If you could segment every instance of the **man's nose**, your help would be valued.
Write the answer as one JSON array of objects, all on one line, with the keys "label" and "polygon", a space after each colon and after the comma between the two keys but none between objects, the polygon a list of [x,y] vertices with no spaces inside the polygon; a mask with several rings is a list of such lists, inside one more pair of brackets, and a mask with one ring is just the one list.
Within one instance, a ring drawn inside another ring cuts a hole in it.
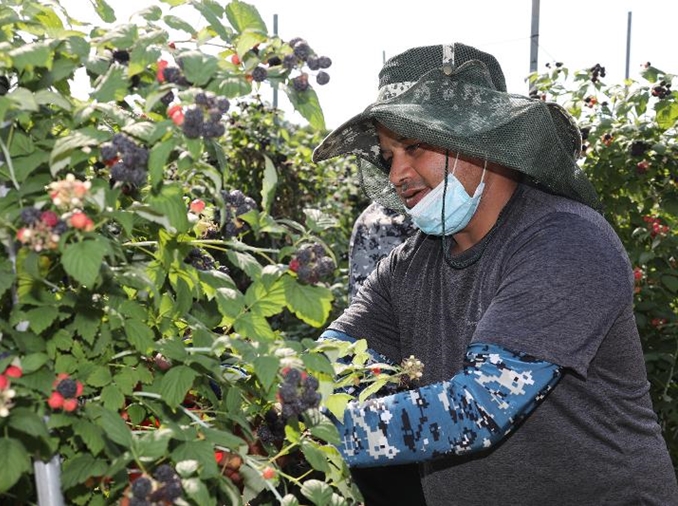
[{"label": "man's nose", "polygon": [[393,185],[398,186],[407,180],[411,178],[411,173],[412,168],[408,161],[407,163],[406,157],[394,154],[391,160],[391,165],[389,173],[389,180]]}]

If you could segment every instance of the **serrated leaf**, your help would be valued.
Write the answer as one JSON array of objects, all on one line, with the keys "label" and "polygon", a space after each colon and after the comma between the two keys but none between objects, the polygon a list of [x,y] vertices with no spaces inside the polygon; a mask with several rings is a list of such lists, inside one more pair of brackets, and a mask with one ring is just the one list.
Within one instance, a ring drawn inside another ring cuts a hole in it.
[{"label": "serrated leaf", "polygon": [[129,85],[126,68],[121,65],[111,65],[107,72],[96,80],[94,84],[94,89],[91,95],[92,98],[101,102],[113,102],[122,101],[128,93]]},{"label": "serrated leaf", "polygon": [[38,90],[35,94],[35,99],[38,104],[45,105],[56,106],[66,111],[71,111],[73,107],[70,101],[62,95],[56,92],[48,90],[42,89],[44,90]]},{"label": "serrated leaf", "polygon": [[216,505],[216,497],[215,499],[200,478],[188,478],[182,480],[182,487],[187,496],[191,499],[194,504],[205,505],[205,506]]},{"label": "serrated leaf", "polygon": [[25,70],[32,70],[36,67],[42,67],[51,69],[54,55],[48,41],[37,41],[37,42],[21,45],[15,49],[9,51],[9,55],[12,60],[13,65],[17,70],[21,72]]},{"label": "serrated leaf", "polygon": [[311,434],[318,439],[325,441],[336,446],[341,445],[341,438],[339,432],[334,424],[327,418],[324,416],[320,422],[309,429]]},{"label": "serrated leaf", "polygon": [[325,483],[318,480],[312,479],[304,482],[301,489],[301,493],[312,502],[315,506],[325,506],[330,502],[333,492],[331,487]]},{"label": "serrated leaf", "polygon": [[127,338],[130,344],[139,351],[144,354],[150,353],[154,345],[154,338],[155,336],[152,329],[144,322],[138,319],[133,318],[125,319],[124,326]]},{"label": "serrated leaf", "polygon": [[152,210],[166,217],[169,222],[169,227],[166,227],[168,231],[181,233],[187,231],[189,227],[188,212],[186,205],[183,200],[183,191],[181,187],[177,185],[172,184],[163,186],[158,195],[149,196],[148,202]]},{"label": "serrated leaf", "polygon": [[94,0],[94,5],[97,13],[103,22],[108,23],[113,23],[116,21],[116,17],[114,11],[110,6],[105,0]]},{"label": "serrated leaf", "polygon": [[331,394],[325,401],[324,406],[330,411],[332,415],[340,421],[344,420],[343,419],[345,410],[347,405],[353,398],[351,395],[340,392]]},{"label": "serrated leaf", "polygon": [[19,479],[24,473],[28,473],[31,467],[31,463],[27,452],[23,445],[17,440],[5,437],[0,439],[0,469],[3,469],[0,473],[0,493],[9,490]]},{"label": "serrated leaf", "polygon": [[30,328],[37,334],[40,334],[46,330],[58,318],[58,307],[54,306],[42,306],[30,310],[25,313],[25,318],[29,323]]},{"label": "serrated leaf", "polygon": [[95,365],[92,369],[86,380],[87,384],[94,387],[102,387],[109,384],[112,380],[112,376],[109,368],[105,366],[101,365]]},{"label": "serrated leaf", "polygon": [[251,312],[247,312],[240,316],[233,324],[235,331],[247,337],[254,339],[262,338],[271,340],[276,338],[276,336],[265,317]]},{"label": "serrated leaf", "polygon": [[325,455],[315,444],[308,440],[303,440],[301,443],[301,450],[307,462],[315,469],[322,472],[327,473],[330,471],[329,465]]},{"label": "serrated leaf", "polygon": [[[230,42],[231,37],[223,22],[217,17],[221,15],[222,9],[219,5],[212,1],[208,1],[204,0],[200,1],[195,0],[191,0],[191,4],[195,9],[199,11],[217,35],[225,42]],[[218,15],[215,11],[219,10]]]},{"label": "serrated leaf", "polygon": [[55,143],[50,156],[51,175],[54,176],[61,170],[70,164],[72,151],[82,147],[98,145],[108,139],[111,135],[106,132],[91,128],[87,128],[75,131],[64,137],[58,139]]},{"label": "serrated leaf", "polygon": [[209,82],[218,69],[218,61],[214,56],[198,51],[188,51],[181,54],[182,68],[184,74],[187,80],[191,82],[194,86],[202,86]]},{"label": "serrated leaf", "polygon": [[196,29],[182,19],[177,16],[171,15],[166,15],[163,19],[168,26],[173,29],[182,31],[186,32],[191,35],[196,33]]},{"label": "serrated leaf", "polygon": [[328,288],[321,286],[303,285],[297,282],[290,276],[283,277],[284,282],[286,301],[287,307],[300,319],[311,326],[320,327],[325,324],[331,310],[331,303],[333,299],[332,293]]},{"label": "serrated leaf", "polygon": [[233,0],[227,4],[225,10],[226,16],[230,23],[237,32],[242,32],[247,29],[259,31],[266,35],[267,27],[255,6],[238,0]]},{"label": "serrated leaf", "polygon": [[83,419],[78,419],[73,422],[72,427],[75,434],[80,437],[92,454],[97,455],[105,446],[102,429],[93,423]]},{"label": "serrated leaf", "polygon": [[75,314],[74,327],[78,334],[89,344],[93,344],[95,338],[99,330],[101,323],[101,319],[99,314],[86,311],[81,311]]},{"label": "serrated leaf", "polygon": [[274,356],[267,356],[263,355],[255,358],[253,365],[255,373],[265,390],[268,390],[273,384],[277,376],[280,363],[279,359]]},{"label": "serrated leaf", "polygon": [[61,486],[66,490],[74,486],[85,482],[88,478],[101,476],[106,472],[108,465],[105,460],[99,460],[89,454],[81,454],[64,460],[62,467],[61,480]]},{"label": "serrated leaf", "polygon": [[127,425],[119,414],[120,413],[110,411],[99,405],[87,404],[87,411],[92,414],[92,418],[97,425],[102,428],[106,437],[112,441],[127,448],[131,447],[133,440],[132,433]]},{"label": "serrated leaf", "polygon": [[10,416],[8,421],[8,425],[19,431],[34,437],[40,438],[47,443],[50,439],[50,435],[48,431],[43,418],[32,410],[28,408],[16,407],[10,411]]},{"label": "serrated leaf", "polygon": [[201,474],[201,478],[211,478],[219,475],[219,470],[215,458],[213,445],[207,441],[191,441],[180,444],[172,453],[172,459],[176,462],[187,460],[197,460],[201,465],[202,469]]},{"label": "serrated leaf", "polygon": [[328,359],[324,354],[318,353],[308,353],[301,356],[303,362],[307,369],[307,370],[311,371],[324,373],[330,376],[334,376],[334,369],[332,365]]},{"label": "serrated leaf", "polygon": [[169,157],[176,145],[176,141],[173,137],[154,145],[149,154],[148,167],[151,185],[155,188],[164,181],[166,164]]},{"label": "serrated leaf", "polygon": [[108,243],[103,239],[98,238],[69,244],[64,247],[62,255],[62,264],[66,273],[85,287],[92,288],[99,274],[104,257],[109,251]]},{"label": "serrated leaf", "polygon": [[281,279],[269,286],[261,281],[256,281],[250,285],[245,294],[245,305],[249,307],[251,312],[264,317],[268,317],[279,314],[286,303],[285,292],[285,284]]},{"label": "serrated leaf", "polygon": [[143,72],[153,64],[157,62],[161,55],[161,51],[155,47],[150,47],[142,45],[137,45],[131,52],[128,67],[128,76],[130,77]]},{"label": "serrated leaf", "polygon": [[304,91],[298,92],[293,87],[285,86],[284,90],[290,101],[294,107],[309,123],[312,127],[318,130],[325,130],[325,124],[324,115],[320,106],[316,92],[310,86]]},{"label": "serrated leaf", "polygon": [[246,273],[250,279],[257,279],[261,276],[262,270],[261,266],[254,256],[249,254],[249,253],[230,250],[227,253],[228,258],[231,263]]},{"label": "serrated leaf", "polygon": [[222,314],[227,321],[227,324],[230,324],[238,318],[243,312],[245,308],[244,296],[236,289],[226,288],[219,288],[216,293],[216,299],[220,314]]},{"label": "serrated leaf", "polygon": [[170,407],[175,408],[179,406],[184,401],[185,397],[192,385],[198,373],[189,367],[183,365],[179,365],[171,368],[162,378],[160,386],[160,393],[163,399]]}]

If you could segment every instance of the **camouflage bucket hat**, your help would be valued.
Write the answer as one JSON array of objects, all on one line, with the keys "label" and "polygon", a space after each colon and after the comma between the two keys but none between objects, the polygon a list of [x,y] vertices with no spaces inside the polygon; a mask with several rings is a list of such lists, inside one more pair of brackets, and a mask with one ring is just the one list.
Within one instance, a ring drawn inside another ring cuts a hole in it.
[{"label": "camouflage bucket hat", "polygon": [[491,55],[460,43],[413,48],[388,60],[379,74],[379,92],[377,100],[363,111],[331,132],[314,151],[313,158],[316,162],[342,155],[356,155],[360,160],[361,186],[370,198],[389,208],[405,211],[388,178],[388,169],[383,165],[375,124],[379,123],[398,134],[472,157],[484,159],[521,172],[535,185],[545,190],[583,203],[595,208],[599,207],[596,192],[576,162],[581,151],[581,134],[572,117],[559,105],[507,92],[503,73],[497,60]]}]

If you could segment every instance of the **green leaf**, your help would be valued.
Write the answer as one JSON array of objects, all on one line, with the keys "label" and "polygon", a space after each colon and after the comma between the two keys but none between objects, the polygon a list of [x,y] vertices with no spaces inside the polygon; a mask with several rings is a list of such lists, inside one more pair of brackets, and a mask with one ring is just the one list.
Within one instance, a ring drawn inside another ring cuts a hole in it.
[{"label": "green leaf", "polygon": [[252,312],[265,317],[269,317],[280,313],[285,306],[286,302],[285,292],[285,285],[282,280],[278,280],[269,286],[269,285],[260,281],[256,281],[250,285],[245,294],[245,304],[249,307]]},{"label": "green leaf", "polygon": [[675,125],[676,121],[678,121],[678,102],[659,101],[655,107],[656,113],[656,121],[660,128],[667,130]]},{"label": "green leaf", "polygon": [[90,413],[93,420],[98,426],[102,428],[106,437],[112,441],[127,448],[131,447],[133,440],[132,433],[127,425],[122,418],[119,413],[110,411],[99,405],[88,403],[85,409]]},{"label": "green leaf", "polygon": [[9,55],[13,62],[13,66],[20,72],[33,70],[36,67],[40,67],[51,68],[54,54],[47,41],[38,41],[34,43],[21,45],[17,48],[9,51]]},{"label": "green leaf", "polygon": [[275,195],[275,191],[278,181],[277,173],[274,165],[268,156],[264,155],[265,163],[265,167],[261,191],[263,211],[268,214],[270,211],[270,207]]},{"label": "green leaf", "polygon": [[313,89],[309,86],[305,91],[299,92],[292,87],[285,85],[284,90],[290,101],[294,107],[310,124],[314,128],[318,130],[325,130],[325,122],[323,113],[319,103],[317,95]]},{"label": "green leaf", "polygon": [[43,353],[33,353],[23,357],[21,360],[21,364],[24,374],[29,374],[38,370],[47,362],[49,358],[47,354]]},{"label": "green leaf", "polygon": [[56,92],[44,89],[37,91],[34,96],[37,103],[41,105],[56,106],[66,111],[71,111],[73,107],[70,101],[62,95]]},{"label": "green leaf", "polygon": [[57,306],[42,306],[26,312],[25,315],[26,320],[29,321],[30,328],[37,334],[40,334],[50,327],[59,315]]},{"label": "green leaf", "polygon": [[301,356],[303,362],[307,369],[311,371],[315,371],[324,373],[330,376],[334,376],[334,370],[332,365],[328,359],[324,354],[318,353],[308,353]]},{"label": "green leaf", "polygon": [[11,262],[7,259],[2,259],[0,262],[0,296],[4,295],[10,287],[14,284],[15,280],[15,276],[13,267]]},{"label": "green leaf", "polygon": [[676,277],[668,275],[665,275],[661,277],[661,281],[664,286],[670,291],[674,293],[678,293],[678,277]]},{"label": "green leaf", "polygon": [[0,474],[0,493],[9,490],[19,479],[24,473],[28,473],[31,468],[31,463],[27,452],[21,442],[17,440],[5,437],[0,439],[0,467],[3,471]]},{"label": "green leaf", "polygon": [[276,336],[265,317],[251,312],[245,313],[233,323],[235,331],[247,337],[254,339],[262,338],[265,339],[275,339]]},{"label": "green leaf", "polygon": [[148,69],[153,64],[157,62],[161,55],[161,51],[157,48],[143,45],[137,45],[131,52],[128,67],[128,76],[130,77],[141,73]]},{"label": "green leaf", "polygon": [[325,407],[339,420],[343,420],[345,410],[347,405],[354,398],[350,395],[345,393],[334,393],[327,398],[324,403]]},{"label": "green leaf", "polygon": [[101,102],[122,101],[128,93],[129,83],[127,76],[127,69],[121,65],[111,65],[107,72],[96,80],[94,85],[94,89],[91,95],[92,98]]},{"label": "green leaf", "polygon": [[189,51],[181,53],[182,69],[186,78],[195,86],[202,86],[209,82],[218,69],[218,61],[214,56],[198,51]]},{"label": "green leaf", "polygon": [[164,376],[161,381],[160,392],[165,402],[172,408],[176,408],[184,401],[185,397],[192,385],[198,373],[189,367],[183,365],[179,365],[171,368]]},{"label": "green leaf", "polygon": [[76,485],[84,483],[88,478],[105,475],[108,465],[105,460],[99,460],[89,454],[80,454],[67,459],[63,462],[61,477],[61,486],[66,490]]},{"label": "green leaf", "polygon": [[173,184],[169,184],[162,187],[160,194],[153,196],[149,196],[148,201],[152,210],[166,217],[169,221],[168,231],[181,233],[187,231],[189,227],[188,212],[186,205],[183,200],[183,191],[181,187]]},{"label": "green leaf", "polygon": [[101,323],[101,318],[98,312],[86,311],[81,311],[75,314],[74,327],[78,334],[89,344],[93,344],[99,330]]},{"label": "green leaf", "polygon": [[216,498],[214,498],[202,480],[198,478],[188,478],[183,480],[182,481],[182,487],[189,499],[191,499],[193,504],[205,505],[206,506],[216,505]]},{"label": "green leaf", "polygon": [[238,0],[233,0],[227,4],[225,10],[226,16],[230,23],[237,32],[242,32],[247,29],[259,31],[265,35],[268,30],[264,22],[255,6]]},{"label": "green leaf", "polygon": [[72,427],[75,434],[80,437],[92,454],[96,455],[105,447],[104,436],[101,428],[89,421],[82,419],[78,419],[73,422]]},{"label": "green leaf", "polygon": [[186,22],[182,19],[177,16],[171,15],[166,15],[163,19],[168,26],[174,30],[178,30],[186,32],[192,35],[196,33],[196,29],[191,25]]},{"label": "green leaf", "polygon": [[16,430],[28,435],[39,438],[46,442],[50,441],[50,435],[42,417],[29,408],[15,407],[11,410],[8,425]]},{"label": "green leaf", "polygon": [[173,137],[154,145],[149,154],[148,167],[151,185],[156,188],[163,182],[165,175],[165,170],[168,158],[176,146],[176,141]]},{"label": "green leaf", "polygon": [[315,469],[327,473],[330,471],[329,465],[325,454],[318,448],[316,444],[308,440],[303,440],[301,443],[301,450],[306,460]]},{"label": "green leaf", "polygon": [[235,289],[227,288],[219,288],[216,293],[216,299],[220,314],[222,314],[229,324],[236,320],[243,312],[245,308],[244,296]]},{"label": "green leaf", "polygon": [[231,36],[225,25],[219,18],[222,12],[222,8],[215,2],[210,0],[191,0],[190,2],[193,7],[200,12],[213,30],[225,42],[230,42]]},{"label": "green leaf", "polygon": [[87,384],[94,387],[102,387],[109,384],[112,380],[112,376],[109,367],[101,365],[95,365],[86,380]]},{"label": "green leaf", "polygon": [[312,502],[315,506],[323,506],[328,504],[332,497],[333,492],[331,487],[327,484],[318,480],[312,479],[304,482],[301,489],[301,493]]},{"label": "green leaf", "polygon": [[62,258],[62,262],[65,272],[85,287],[92,288],[98,276],[104,257],[109,251],[108,243],[102,238],[97,237],[96,239],[86,240],[66,245],[63,250]]},{"label": "green leaf", "polygon": [[339,432],[336,427],[327,417],[323,417],[321,421],[316,425],[310,427],[310,433],[317,438],[337,446],[341,445],[341,438]]},{"label": "green leaf", "polygon": [[214,455],[214,448],[211,442],[205,441],[191,441],[179,445],[172,453],[172,459],[176,462],[187,460],[197,460],[202,467],[201,478],[211,478],[219,475],[219,470]]},{"label": "green leaf", "polygon": [[87,128],[74,131],[68,135],[57,140],[52,150],[50,157],[50,162],[52,176],[54,176],[62,169],[68,166],[71,160],[71,153],[73,150],[87,146],[96,146],[106,141],[110,137],[109,133],[93,128]]},{"label": "green leaf", "polygon": [[332,293],[328,288],[321,286],[303,285],[296,282],[290,275],[283,278],[284,282],[286,301],[287,307],[300,319],[311,326],[320,327],[325,323],[330,314],[333,297]]},{"label": "green leaf", "polygon": [[254,370],[260,382],[265,390],[268,390],[273,384],[276,379],[280,363],[279,359],[274,356],[267,356],[263,355],[256,358],[253,364]]},{"label": "green leaf", "polygon": [[97,13],[103,22],[108,23],[113,23],[116,21],[116,17],[114,11],[110,6],[105,0],[94,0],[94,5]]},{"label": "green leaf", "polygon": [[142,437],[135,441],[135,453],[142,456],[147,459],[158,459],[164,457],[168,454],[168,447],[173,435],[173,431],[171,429],[161,428],[160,429],[151,431],[143,435]]},{"label": "green leaf", "polygon": [[144,321],[134,318],[127,318],[124,323],[125,331],[128,341],[136,349],[143,354],[149,354],[155,344],[154,340],[155,336],[153,331]]},{"label": "green leaf", "polygon": [[248,253],[230,250],[227,253],[228,258],[231,263],[243,271],[252,279],[258,279],[262,273],[262,268],[261,266],[254,256]]}]

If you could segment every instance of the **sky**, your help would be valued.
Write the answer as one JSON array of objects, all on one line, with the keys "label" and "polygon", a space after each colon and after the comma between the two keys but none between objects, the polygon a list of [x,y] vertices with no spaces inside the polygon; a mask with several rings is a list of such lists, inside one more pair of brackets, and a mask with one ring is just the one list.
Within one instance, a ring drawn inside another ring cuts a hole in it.
[{"label": "sky", "polygon": [[[330,56],[334,64],[328,69],[331,81],[325,86],[314,85],[329,128],[335,128],[373,102],[377,94],[378,75],[384,60],[414,46],[455,42],[461,42],[493,54],[498,59],[506,76],[508,92],[528,94],[528,85],[525,80],[530,71],[530,49],[533,0],[477,0],[462,2],[455,0],[340,0],[248,0],[259,11],[271,34],[275,33],[273,17],[277,17],[277,34],[284,40],[303,37],[318,55]],[[678,0],[539,0],[538,70],[544,72],[546,63],[561,62],[571,70],[589,68],[598,63],[606,68],[606,83],[619,83],[625,78],[629,17],[631,12],[629,78],[638,78],[642,63],[649,61],[662,71],[678,74],[678,44],[675,27],[678,16]],[[150,5],[164,5],[158,0],[109,1],[121,22],[127,21],[134,12]],[[69,12],[86,16],[90,0],[60,0]],[[292,110],[284,95],[279,93],[278,104],[292,121],[303,122]],[[273,93],[265,88],[262,93],[264,100],[273,101]],[[199,16],[196,12],[195,19],[186,19],[189,23],[198,24]]]}]

